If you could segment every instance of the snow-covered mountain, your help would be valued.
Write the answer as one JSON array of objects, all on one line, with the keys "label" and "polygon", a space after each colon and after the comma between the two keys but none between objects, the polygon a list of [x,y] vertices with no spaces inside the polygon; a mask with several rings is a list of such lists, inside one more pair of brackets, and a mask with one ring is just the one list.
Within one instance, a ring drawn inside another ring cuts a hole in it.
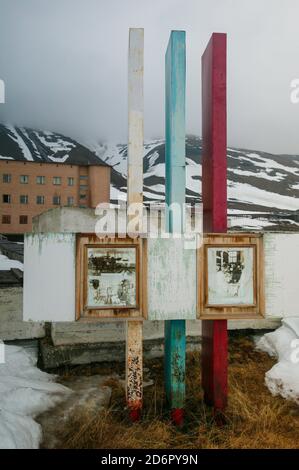
[{"label": "snow-covered mountain", "polygon": [[[274,155],[266,152],[241,149],[228,148],[228,201],[230,214],[238,217],[242,214],[264,214],[267,218],[269,213],[273,215],[286,214],[299,210],[299,155]],[[111,198],[113,202],[126,198],[127,144],[109,144],[93,142],[81,143],[57,133],[14,127],[0,124],[0,159],[8,159],[87,164],[107,164],[112,167],[111,182]],[[163,202],[165,190],[165,140],[153,140],[144,144],[144,197],[147,202],[155,201]],[[186,202],[201,202],[201,156],[202,146],[201,139],[195,136],[188,136],[186,140]]]},{"label": "snow-covered mountain", "polygon": [[[228,158],[228,197],[230,210],[258,212],[282,212],[299,210],[299,156],[291,155],[275,155],[259,151],[228,148],[227,154]],[[144,143],[144,196],[147,201],[163,201],[165,189],[165,143],[163,139]],[[95,152],[102,160],[113,167],[112,183],[114,188],[113,197],[125,198],[126,189],[127,155],[127,145],[95,145],[89,144],[89,148]],[[186,140],[186,202],[201,202],[201,178],[202,174],[201,159],[202,144],[201,139],[195,136],[188,136]]]},{"label": "snow-covered mountain", "polygon": [[86,164],[99,163],[99,160],[94,153],[82,145],[72,139],[57,133],[52,132],[35,130],[26,128],[0,124],[0,159],[18,160],[31,161],[61,163]]}]

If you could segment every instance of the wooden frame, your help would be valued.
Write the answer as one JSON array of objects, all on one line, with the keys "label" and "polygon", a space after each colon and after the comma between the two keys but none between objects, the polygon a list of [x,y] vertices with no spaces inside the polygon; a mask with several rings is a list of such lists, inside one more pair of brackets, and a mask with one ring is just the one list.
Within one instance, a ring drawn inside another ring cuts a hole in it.
[{"label": "wooden frame", "polygon": [[[214,320],[221,319],[254,319],[263,317],[265,308],[264,289],[264,278],[263,239],[261,234],[247,233],[231,233],[227,234],[205,234],[201,245],[197,251],[198,294],[197,309],[197,318]],[[223,249],[228,248],[253,248],[253,301],[247,304],[225,303],[209,303],[208,286],[208,252],[209,248],[219,248]]]},{"label": "wooden frame", "polygon": [[[147,269],[146,240],[140,237],[132,238],[128,237],[124,238],[103,237],[99,238],[94,234],[77,234],[76,249],[76,320],[101,319],[129,319],[140,320],[147,317]],[[89,248],[110,248],[108,247],[123,248],[135,248],[136,252],[136,305],[124,306],[88,306],[87,297],[87,274],[88,264],[87,253]]]}]

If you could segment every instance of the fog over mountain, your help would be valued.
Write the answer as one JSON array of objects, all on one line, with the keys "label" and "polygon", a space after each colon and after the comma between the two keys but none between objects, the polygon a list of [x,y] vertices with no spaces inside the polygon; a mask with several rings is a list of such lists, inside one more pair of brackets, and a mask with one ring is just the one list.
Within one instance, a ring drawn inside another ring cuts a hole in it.
[{"label": "fog over mountain", "polygon": [[164,136],[164,58],[170,31],[177,29],[186,31],[187,68],[186,105],[187,133],[201,136],[201,56],[213,32],[227,32],[228,145],[235,147],[253,148],[274,153],[299,153],[298,125],[299,117],[299,104],[292,104],[290,99],[292,79],[299,78],[298,56],[299,48],[298,28],[299,4],[298,0],[162,0],[0,0],[0,77],[6,84],[6,104],[0,104],[0,122],[13,124],[22,127],[53,130],[78,140],[93,139],[117,142],[127,142],[127,73],[128,33],[130,27],[143,27],[145,31],[144,80],[145,137],[149,141]]}]

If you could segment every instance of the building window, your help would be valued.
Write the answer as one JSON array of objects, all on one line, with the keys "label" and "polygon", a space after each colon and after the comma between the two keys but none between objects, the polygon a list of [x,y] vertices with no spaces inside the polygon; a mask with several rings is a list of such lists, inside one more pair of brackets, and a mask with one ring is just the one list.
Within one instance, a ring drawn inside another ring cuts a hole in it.
[{"label": "building window", "polygon": [[20,215],[19,219],[19,223],[22,224],[28,224],[28,216],[26,215]]},{"label": "building window", "polygon": [[74,186],[74,178],[72,177],[68,177],[68,186]]},{"label": "building window", "polygon": [[237,263],[238,259],[237,260],[239,252],[235,251],[231,251],[229,252],[228,253],[228,262],[231,263]]},{"label": "building window", "polygon": [[20,204],[28,204],[28,195],[21,195],[20,198]]},{"label": "building window", "polygon": [[60,196],[54,196],[53,199],[53,205],[60,205]]},{"label": "building window", "polygon": [[80,194],[80,200],[85,200],[86,198],[86,194]]},{"label": "building window", "polygon": [[80,187],[81,191],[82,189],[83,191],[88,189],[88,185],[84,185],[86,184],[82,185],[81,183]]},{"label": "building window", "polygon": [[28,175],[21,175],[20,178],[20,183],[23,184],[28,184],[29,179]]},{"label": "building window", "polygon": [[36,179],[36,183],[41,185],[45,184],[45,176],[37,176]]},{"label": "building window", "polygon": [[43,196],[37,196],[36,199],[36,203],[39,204],[44,204],[45,202],[45,197]]},{"label": "building window", "polygon": [[2,224],[10,224],[11,222],[11,216],[9,215],[2,215]]},{"label": "building window", "polygon": [[61,185],[61,177],[53,177],[53,184],[56,185]]},{"label": "building window", "polygon": [[67,200],[67,205],[69,206],[73,206],[74,204],[74,197],[68,197]]},{"label": "building window", "polygon": [[11,195],[7,194],[4,194],[3,197],[3,203],[11,203]]},{"label": "building window", "polygon": [[88,179],[88,175],[80,175],[80,180],[84,180]]},{"label": "building window", "polygon": [[3,183],[10,183],[11,181],[11,174],[3,174]]}]

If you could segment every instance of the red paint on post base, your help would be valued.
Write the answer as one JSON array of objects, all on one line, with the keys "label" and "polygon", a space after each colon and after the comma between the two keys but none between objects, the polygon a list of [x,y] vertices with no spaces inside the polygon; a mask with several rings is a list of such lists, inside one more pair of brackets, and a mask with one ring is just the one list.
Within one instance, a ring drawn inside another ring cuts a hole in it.
[{"label": "red paint on post base", "polygon": [[130,409],[129,412],[129,417],[132,422],[137,422],[141,420],[141,408],[137,408],[139,409]]},{"label": "red paint on post base", "polygon": [[142,400],[137,400],[131,401],[131,400],[127,402],[127,406],[129,411],[129,417],[132,422],[135,422],[140,421],[141,417],[142,405]]},{"label": "red paint on post base", "polygon": [[171,410],[171,419],[173,423],[177,426],[181,426],[183,425],[185,412],[184,409],[178,408],[176,408]]},{"label": "red paint on post base", "polygon": [[[205,233],[225,233],[227,229],[227,162],[226,139],[226,35],[214,32],[202,57],[202,188],[203,210],[203,228]],[[225,409],[227,402],[227,347],[228,341],[226,320],[202,320],[202,380],[205,402],[213,407],[216,415]]]}]

